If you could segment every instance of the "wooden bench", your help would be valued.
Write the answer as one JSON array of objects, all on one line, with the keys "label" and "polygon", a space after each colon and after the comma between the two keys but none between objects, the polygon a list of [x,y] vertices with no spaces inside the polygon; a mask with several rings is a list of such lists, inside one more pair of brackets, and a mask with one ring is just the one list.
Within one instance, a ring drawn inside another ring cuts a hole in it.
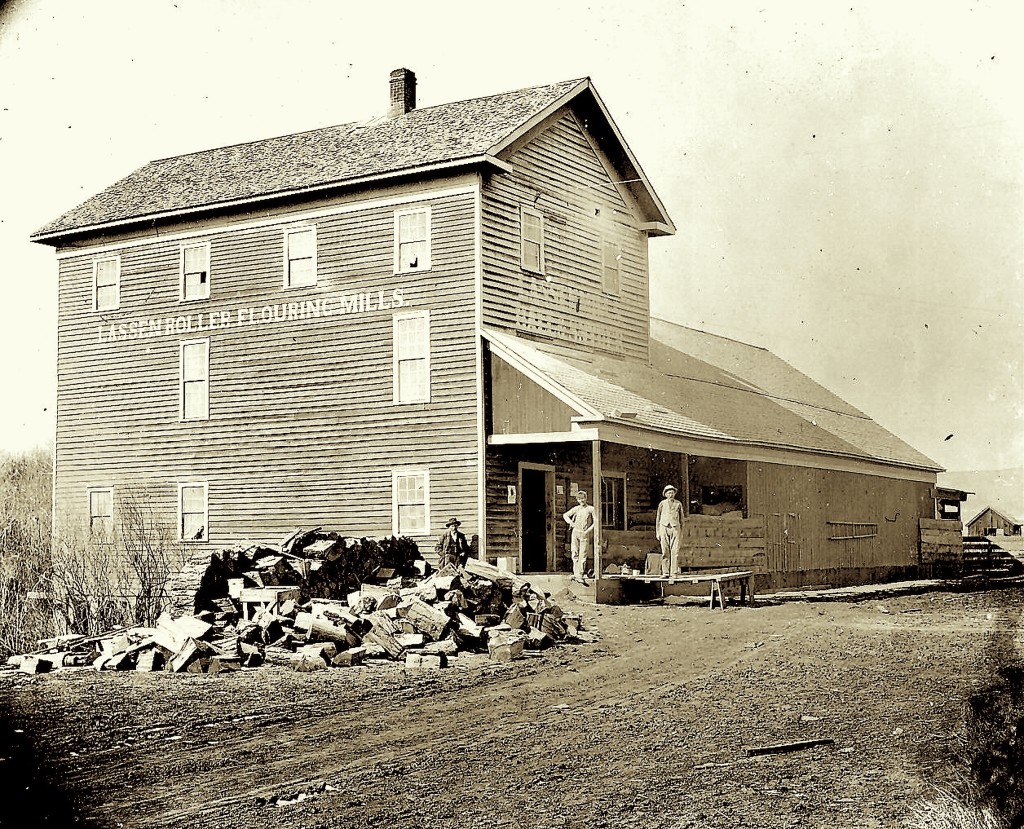
[{"label": "wooden bench", "polygon": [[262,588],[242,588],[239,594],[239,600],[242,611],[242,618],[247,620],[252,619],[261,611],[276,613],[280,610],[280,605],[289,600],[298,600],[300,596],[300,589],[296,586],[275,586]]},{"label": "wooden bench", "polygon": [[713,609],[717,600],[722,610],[725,611],[725,600],[723,586],[733,583],[740,583],[740,601],[753,605],[754,601],[753,581],[754,571],[740,570],[739,571],[721,572],[684,573],[675,576],[629,575],[602,574],[601,578],[617,579],[625,581],[635,581],[660,584],[663,597],[664,587],[667,584],[684,583],[693,584],[710,583],[709,608]]}]

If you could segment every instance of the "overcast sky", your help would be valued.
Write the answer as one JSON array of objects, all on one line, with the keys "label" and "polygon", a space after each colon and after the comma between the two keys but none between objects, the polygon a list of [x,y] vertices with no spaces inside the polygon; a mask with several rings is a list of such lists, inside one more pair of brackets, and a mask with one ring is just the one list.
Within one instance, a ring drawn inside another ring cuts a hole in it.
[{"label": "overcast sky", "polygon": [[51,249],[27,242],[32,231],[151,159],[377,116],[386,109],[388,71],[404,65],[417,73],[419,106],[589,75],[678,226],[676,237],[651,239],[652,312],[659,317],[767,347],[951,470],[1020,467],[1024,458],[1024,202],[1024,120],[1019,102],[1022,64],[1016,3],[838,3],[517,2],[511,6],[474,3],[200,2],[66,2],[17,0],[0,10],[0,249],[7,292],[0,332],[5,383],[0,415],[0,449],[21,450],[52,439],[55,378],[56,263]]}]

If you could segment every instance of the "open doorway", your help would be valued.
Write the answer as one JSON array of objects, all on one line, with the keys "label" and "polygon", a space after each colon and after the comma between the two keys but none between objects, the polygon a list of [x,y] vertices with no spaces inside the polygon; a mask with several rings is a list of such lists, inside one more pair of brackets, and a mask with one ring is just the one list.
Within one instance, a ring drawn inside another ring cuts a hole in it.
[{"label": "open doorway", "polygon": [[520,468],[520,517],[521,567],[523,572],[547,572],[554,569],[554,467],[522,464]]}]

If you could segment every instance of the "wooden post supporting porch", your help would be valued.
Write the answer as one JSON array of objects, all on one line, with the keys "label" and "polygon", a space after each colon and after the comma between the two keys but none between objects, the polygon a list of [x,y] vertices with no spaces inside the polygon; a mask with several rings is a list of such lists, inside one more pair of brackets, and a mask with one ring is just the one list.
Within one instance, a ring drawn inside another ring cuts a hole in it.
[{"label": "wooden post supporting porch", "polygon": [[601,446],[600,439],[592,440],[593,498],[592,503],[595,510],[593,543],[594,553],[594,576],[595,580],[599,578],[602,571],[601,546],[602,545],[601,530],[602,502],[601,496],[602,488]]}]

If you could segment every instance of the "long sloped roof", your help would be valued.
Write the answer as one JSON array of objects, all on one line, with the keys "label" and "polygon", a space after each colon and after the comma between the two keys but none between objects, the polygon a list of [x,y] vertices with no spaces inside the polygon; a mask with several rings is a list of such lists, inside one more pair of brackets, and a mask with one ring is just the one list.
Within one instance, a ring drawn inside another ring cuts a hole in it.
[{"label": "long sloped roof", "polygon": [[685,328],[685,350],[651,339],[651,364],[604,355],[586,354],[548,343],[535,342],[491,331],[486,336],[494,343],[536,369],[569,394],[600,413],[604,419],[687,437],[837,456],[934,471],[940,466],[768,351]]},{"label": "long sloped roof", "polygon": [[537,115],[574,92],[589,88],[589,79],[577,79],[484,97],[417,109],[400,116],[330,127],[152,161],[32,234],[37,239],[100,225],[291,193],[369,178],[485,156]]},{"label": "long sloped roof", "polygon": [[988,505],[966,523],[968,526],[978,521],[985,513],[990,511],[1008,524],[1019,525],[1022,523],[1011,517],[1002,511],[990,505]]}]

